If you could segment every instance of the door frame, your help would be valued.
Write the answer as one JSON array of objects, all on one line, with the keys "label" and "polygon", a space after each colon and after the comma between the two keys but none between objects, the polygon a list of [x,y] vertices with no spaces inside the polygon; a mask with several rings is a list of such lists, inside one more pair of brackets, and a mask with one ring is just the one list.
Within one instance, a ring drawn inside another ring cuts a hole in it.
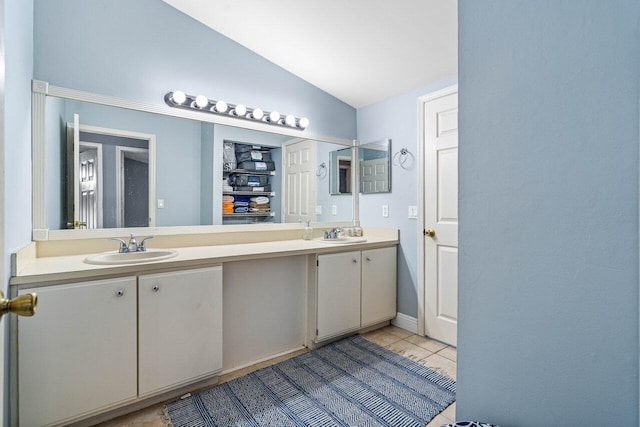
[{"label": "door frame", "polygon": [[[149,164],[149,227],[154,227],[156,224],[155,200],[156,196],[156,138],[155,134],[150,134],[124,130],[79,124],[79,132],[84,132],[111,136],[124,138],[144,140],[148,142]],[[75,124],[67,122],[67,129],[73,129]],[[115,160],[118,162],[118,155]],[[116,189],[120,188],[117,184]]]},{"label": "door frame", "polygon": [[103,228],[103,187],[104,183],[103,166],[103,145],[98,143],[79,141],[79,145],[89,147],[95,148],[97,151],[97,155],[98,163],[96,167],[97,175],[99,178],[96,182],[96,197],[97,201],[96,205],[97,213],[97,224],[96,228]]},{"label": "door frame", "polygon": [[417,147],[418,169],[418,190],[417,199],[418,215],[417,228],[418,242],[417,249],[418,259],[417,274],[418,278],[417,289],[418,310],[417,321],[417,333],[421,336],[425,336],[425,326],[426,322],[425,315],[426,293],[425,274],[425,234],[424,236],[425,224],[424,194],[425,188],[424,183],[425,177],[424,158],[425,152],[424,148],[425,136],[424,128],[425,122],[424,118],[425,108],[425,103],[458,92],[458,83],[419,97],[417,101],[417,110],[418,136]]}]

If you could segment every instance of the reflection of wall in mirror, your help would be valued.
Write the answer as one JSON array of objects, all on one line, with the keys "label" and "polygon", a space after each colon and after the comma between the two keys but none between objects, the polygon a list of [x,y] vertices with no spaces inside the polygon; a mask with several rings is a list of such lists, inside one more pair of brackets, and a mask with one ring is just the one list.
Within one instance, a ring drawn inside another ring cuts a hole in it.
[{"label": "reflection of wall in mirror", "polygon": [[[338,156],[345,160],[350,158],[352,149],[343,145],[325,143],[318,146],[318,156],[317,160],[318,164],[325,163],[329,169],[324,179],[318,179],[317,203],[321,208],[321,214],[316,215],[316,221],[321,222],[344,221],[351,221],[353,218],[353,198],[351,193],[341,194],[337,193],[337,185],[339,178],[339,173],[336,167],[337,158]],[[337,214],[333,216],[332,209],[335,205]]]},{"label": "reflection of wall in mirror", "polygon": [[[47,191],[47,226],[52,229],[58,229],[64,220],[63,205],[65,196],[63,191],[53,191],[57,196],[49,195],[49,189],[62,188],[66,175],[62,161],[66,138],[64,130],[66,123],[73,122],[73,113],[80,113],[80,124],[144,133],[155,134],[157,150],[156,155],[156,184],[157,198],[165,199],[165,208],[156,210],[156,226],[200,225],[200,165],[202,124],[196,121],[122,109],[118,108],[47,97],[46,137]],[[59,141],[55,145],[50,141]]]}]

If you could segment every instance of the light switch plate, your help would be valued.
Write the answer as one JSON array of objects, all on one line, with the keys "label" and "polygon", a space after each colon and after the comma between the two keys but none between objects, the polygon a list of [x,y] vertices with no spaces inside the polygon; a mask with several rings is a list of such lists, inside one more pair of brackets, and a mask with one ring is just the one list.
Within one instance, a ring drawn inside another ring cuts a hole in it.
[{"label": "light switch plate", "polygon": [[164,207],[164,199],[157,199],[157,208],[159,209],[163,209]]},{"label": "light switch plate", "polygon": [[418,206],[410,206],[412,205],[408,206],[408,218],[411,219],[416,219],[418,214],[417,207]]},{"label": "light switch plate", "polygon": [[322,205],[316,205],[315,213],[318,215],[321,215],[322,213]]},{"label": "light switch plate", "polygon": [[389,217],[389,206],[387,205],[382,205],[382,216],[386,218]]},{"label": "light switch plate", "polygon": [[337,215],[337,205],[332,205],[332,215]]}]

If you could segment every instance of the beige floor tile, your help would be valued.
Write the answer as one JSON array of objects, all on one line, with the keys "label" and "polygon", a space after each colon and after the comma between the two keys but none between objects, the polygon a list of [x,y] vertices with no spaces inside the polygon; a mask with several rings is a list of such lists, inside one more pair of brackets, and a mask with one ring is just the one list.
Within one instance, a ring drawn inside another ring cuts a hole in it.
[{"label": "beige floor tile", "polygon": [[378,330],[386,332],[403,339],[413,335],[413,333],[404,329],[398,327],[394,325],[390,325]]},{"label": "beige floor tile", "polygon": [[401,340],[402,339],[398,337],[382,330],[374,330],[376,331],[369,332],[361,335],[366,339],[379,345],[385,347],[391,344]]},{"label": "beige floor tile", "polygon": [[429,422],[426,427],[440,427],[444,424],[454,423],[453,422],[453,420],[451,420],[446,417],[441,413],[440,413]]},{"label": "beige floor tile", "polygon": [[162,419],[163,413],[163,404],[157,404],[126,415],[114,419],[98,425],[102,427],[131,427],[135,426],[144,427],[157,427],[164,426],[165,424]]},{"label": "beige floor tile", "polygon": [[456,420],[456,403],[454,402],[445,409],[441,414],[451,420],[454,421]]},{"label": "beige floor tile", "polygon": [[455,362],[457,362],[457,352],[456,348],[449,346],[441,350],[436,353],[446,358]]},{"label": "beige floor tile", "polygon": [[261,362],[257,364],[246,367],[220,376],[218,384],[224,383],[250,373],[259,369],[261,369],[289,359],[308,352],[311,351],[308,349],[302,349],[291,353]]},{"label": "beige floor tile", "polygon": [[387,348],[403,356],[416,361],[427,358],[433,354],[429,351],[416,345],[403,340],[401,340],[387,346]]},{"label": "beige floor tile", "polygon": [[437,354],[433,354],[425,359],[418,361],[423,365],[428,367],[435,371],[455,380],[456,378],[456,363]]},{"label": "beige floor tile", "polygon": [[245,375],[250,373],[256,370],[257,368],[253,365],[248,367],[237,370],[220,376],[218,384],[224,383]]},{"label": "beige floor tile", "polygon": [[434,353],[443,349],[448,346],[439,342],[426,337],[422,337],[417,335],[412,335],[405,339],[410,342],[428,350]]}]

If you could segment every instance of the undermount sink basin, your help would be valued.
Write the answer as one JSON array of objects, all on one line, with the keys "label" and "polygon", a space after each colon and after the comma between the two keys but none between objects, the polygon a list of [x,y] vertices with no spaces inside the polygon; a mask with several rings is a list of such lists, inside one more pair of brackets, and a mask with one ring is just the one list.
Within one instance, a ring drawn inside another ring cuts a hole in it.
[{"label": "undermount sink basin", "polygon": [[366,239],[363,237],[348,237],[344,236],[346,237],[341,237],[328,239],[322,238],[317,238],[314,240],[319,241],[324,243],[333,244],[340,244],[357,243],[366,242]]},{"label": "undermount sink basin", "polygon": [[86,257],[84,262],[89,264],[108,265],[128,264],[155,261],[167,259],[177,256],[177,251],[168,249],[147,249],[149,250],[138,252],[120,253],[116,251],[100,253]]}]

